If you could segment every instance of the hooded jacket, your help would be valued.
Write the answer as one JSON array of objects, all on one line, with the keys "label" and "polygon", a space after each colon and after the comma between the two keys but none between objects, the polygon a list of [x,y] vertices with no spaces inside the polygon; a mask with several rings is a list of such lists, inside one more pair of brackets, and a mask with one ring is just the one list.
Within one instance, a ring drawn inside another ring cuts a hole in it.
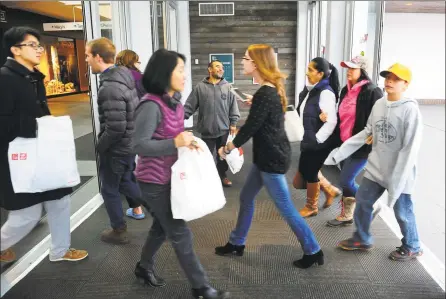
[{"label": "hooded jacket", "polygon": [[98,152],[102,154],[106,153],[118,156],[132,155],[132,139],[134,132],[134,113],[139,101],[135,84],[135,81],[127,68],[119,66],[110,68],[100,75],[100,85],[98,95],[98,106],[100,125],[100,131],[97,146]]},{"label": "hooded jacket", "polygon": [[201,134],[203,138],[216,138],[225,135],[229,130],[229,126],[235,126],[240,118],[240,114],[237,102],[234,95],[230,91],[231,85],[223,78],[219,83],[215,85],[209,82],[207,77],[196,86],[189,96],[185,104],[185,119],[188,119],[199,108],[197,130]]},{"label": "hooded jacket", "polygon": [[330,156],[327,160],[336,164],[345,159],[365,144],[366,136],[373,135],[372,151],[369,155],[365,171],[365,177],[379,184],[388,190],[389,195],[388,204],[392,208],[402,193],[407,194],[411,194],[415,185],[416,173],[416,164],[422,136],[422,119],[417,102],[413,99],[405,98],[394,102],[388,101],[386,96],[376,102],[372,110],[365,129],[349,139],[343,144],[337,152]]}]

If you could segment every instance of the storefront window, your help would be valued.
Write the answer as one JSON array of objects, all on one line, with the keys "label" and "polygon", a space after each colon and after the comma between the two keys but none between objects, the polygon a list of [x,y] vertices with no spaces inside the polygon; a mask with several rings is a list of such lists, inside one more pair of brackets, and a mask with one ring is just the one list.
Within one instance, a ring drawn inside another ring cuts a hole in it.
[{"label": "storefront window", "polygon": [[42,41],[45,46],[45,51],[38,69],[45,75],[45,84],[47,96],[51,96],[79,92],[80,88],[78,62],[78,58],[75,40],[74,39],[49,36],[43,36]]}]

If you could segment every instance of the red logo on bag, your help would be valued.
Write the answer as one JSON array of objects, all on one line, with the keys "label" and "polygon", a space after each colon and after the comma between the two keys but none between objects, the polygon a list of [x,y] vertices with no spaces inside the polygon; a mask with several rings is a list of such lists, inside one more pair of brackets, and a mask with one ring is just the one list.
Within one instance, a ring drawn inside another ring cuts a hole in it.
[{"label": "red logo on bag", "polygon": [[12,154],[12,160],[18,160],[19,156],[18,154]]},{"label": "red logo on bag", "polygon": [[27,160],[27,153],[20,153],[20,160]]},{"label": "red logo on bag", "polygon": [[186,174],[187,173],[183,172],[181,173],[180,174],[180,180],[182,180],[186,179]]}]

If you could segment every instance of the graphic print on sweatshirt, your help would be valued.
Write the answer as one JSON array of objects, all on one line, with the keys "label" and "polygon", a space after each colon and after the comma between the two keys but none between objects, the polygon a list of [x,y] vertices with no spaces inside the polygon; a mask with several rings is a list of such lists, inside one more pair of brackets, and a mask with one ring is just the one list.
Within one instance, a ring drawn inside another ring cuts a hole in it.
[{"label": "graphic print on sweatshirt", "polygon": [[382,119],[376,122],[375,125],[375,136],[377,136],[379,142],[388,144],[396,140],[398,136],[396,135],[398,134],[396,128],[384,117],[382,117]]}]

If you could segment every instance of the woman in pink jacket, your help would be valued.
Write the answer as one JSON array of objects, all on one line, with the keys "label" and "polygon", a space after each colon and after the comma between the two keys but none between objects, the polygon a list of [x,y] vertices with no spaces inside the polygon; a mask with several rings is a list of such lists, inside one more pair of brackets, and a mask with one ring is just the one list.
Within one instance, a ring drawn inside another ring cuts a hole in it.
[{"label": "woman in pink jacket", "polygon": [[[377,100],[383,97],[383,93],[381,89],[374,84],[367,74],[368,64],[368,60],[362,56],[358,56],[348,61],[341,62],[341,67],[348,68],[347,75],[347,84],[341,91],[338,109],[338,122],[337,131],[342,143],[351,137],[364,129],[373,106]],[[356,204],[355,197],[359,186],[356,182],[356,178],[364,168],[366,164],[368,155],[371,150],[370,142],[341,163],[341,168],[340,183],[343,195],[341,202],[341,210],[338,216],[334,219],[327,222],[327,225],[335,227],[353,224],[353,214]],[[323,112],[320,119],[324,121],[325,117]]]}]

